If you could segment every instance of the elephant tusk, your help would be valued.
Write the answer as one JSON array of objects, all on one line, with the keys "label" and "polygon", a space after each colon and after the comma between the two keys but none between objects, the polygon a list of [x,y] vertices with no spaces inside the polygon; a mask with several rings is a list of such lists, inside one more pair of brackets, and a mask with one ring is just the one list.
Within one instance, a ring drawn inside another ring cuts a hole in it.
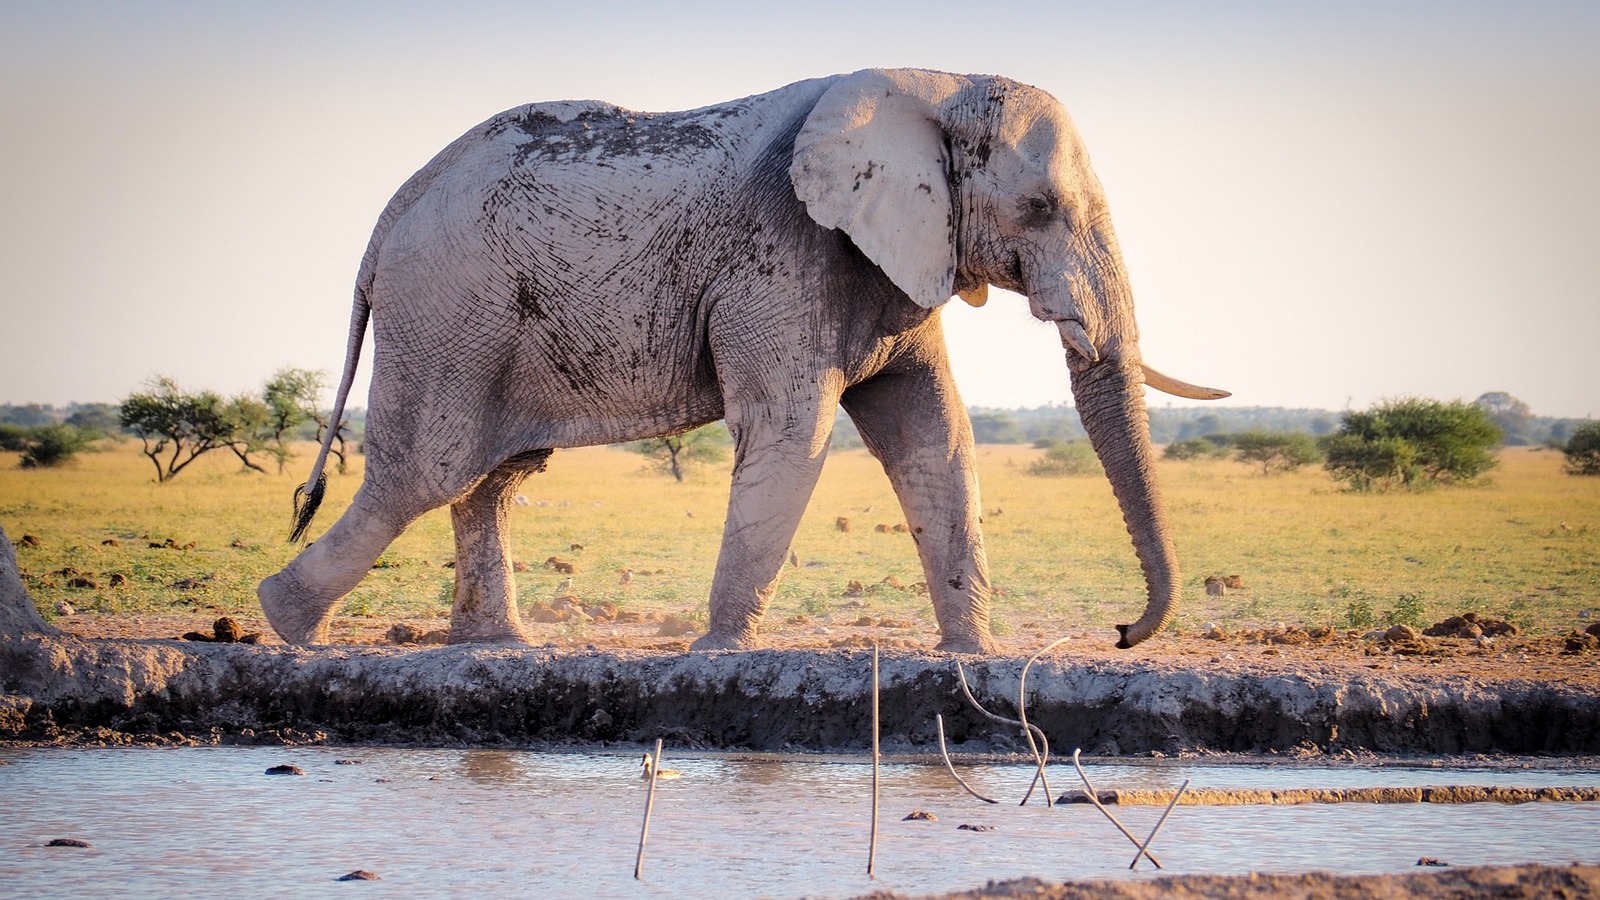
[{"label": "elephant tusk", "polygon": [[1141,363],[1146,384],[1155,389],[1175,396],[1200,400],[1215,400],[1231,396],[1231,392],[1219,389],[1194,385],[1161,373],[1145,363]]},{"label": "elephant tusk", "polygon": [[985,281],[972,288],[958,291],[958,296],[971,307],[978,308],[983,307],[988,301],[988,285]]},{"label": "elephant tusk", "polygon": [[1063,347],[1070,348],[1091,363],[1099,361],[1100,356],[1088,336],[1082,323],[1075,319],[1063,319],[1056,322],[1062,341]]}]

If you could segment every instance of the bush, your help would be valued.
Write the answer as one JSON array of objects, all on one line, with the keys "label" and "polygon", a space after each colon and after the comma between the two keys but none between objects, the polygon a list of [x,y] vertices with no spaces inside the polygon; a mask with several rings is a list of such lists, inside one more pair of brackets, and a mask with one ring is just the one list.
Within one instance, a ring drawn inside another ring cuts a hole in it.
[{"label": "bush", "polygon": [[90,443],[90,436],[74,426],[59,424],[39,426],[34,429],[23,450],[20,463],[22,468],[44,468],[58,466],[69,461]]},{"label": "bush", "polygon": [[1218,455],[1218,448],[1214,443],[1202,438],[1192,438],[1173,442],[1167,445],[1163,453],[1163,458],[1182,461],[1190,461],[1206,457]]},{"label": "bush", "polygon": [[1409,398],[1382,403],[1365,412],[1345,413],[1339,432],[1324,439],[1325,467],[1337,480],[1346,481],[1354,490],[1380,490],[1396,487],[1419,489],[1433,485],[1471,482],[1496,464],[1491,449],[1502,435],[1483,409],[1459,401],[1445,402]]},{"label": "bush", "polygon": [[32,427],[18,425],[7,423],[0,423],[0,451],[13,452],[22,452],[26,450],[28,441],[33,431]]},{"label": "bush", "polygon": [[1277,433],[1261,431],[1252,431],[1233,436],[1233,445],[1238,461],[1261,464],[1264,475],[1280,472],[1286,472],[1321,459],[1321,453],[1315,440],[1309,435],[1302,433]]},{"label": "bush", "polygon": [[1084,440],[1062,442],[1049,448],[1042,457],[1031,464],[1026,471],[1030,475],[1054,477],[1098,474],[1102,471],[1099,460],[1088,441]]},{"label": "bush", "polygon": [[1566,472],[1575,475],[1600,475],[1600,422],[1592,422],[1576,428],[1562,450],[1567,458]]}]

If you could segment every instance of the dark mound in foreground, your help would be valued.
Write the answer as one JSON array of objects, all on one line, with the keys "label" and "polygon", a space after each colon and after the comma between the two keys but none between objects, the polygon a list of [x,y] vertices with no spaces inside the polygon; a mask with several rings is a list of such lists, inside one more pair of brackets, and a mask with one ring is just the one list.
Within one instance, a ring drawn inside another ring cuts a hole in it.
[{"label": "dark mound in foreground", "polygon": [[[122,735],[239,735],[259,740],[501,745],[559,742],[647,742],[663,736],[682,748],[857,750],[869,745],[870,652],[853,650],[774,650],[704,653],[609,650],[567,651],[523,647],[447,646],[418,649],[358,647],[316,649],[156,640],[87,640],[64,635],[0,634],[0,740],[62,742],[84,733]],[[1215,671],[1204,664],[1130,658],[1125,661],[1054,659],[1035,663],[1028,676],[1028,716],[1059,749],[1077,747],[1099,754],[1171,754],[1186,751],[1313,754],[1326,752],[1600,754],[1600,696],[1580,686],[1515,679],[1489,681],[1445,675],[1428,678],[1380,670]],[[885,745],[902,750],[934,747],[938,714],[957,749],[1019,750],[1013,730],[988,722],[961,698],[954,657],[901,651],[883,656],[881,699]],[[965,659],[974,694],[991,710],[1014,717],[1022,658]]]},{"label": "dark mound in foreground", "polygon": [[[1351,897],[1366,900],[1431,900],[1445,896],[1454,900],[1488,900],[1492,898],[1600,898],[1600,867],[1574,865],[1569,867],[1525,866],[1436,869],[1396,875],[1366,875],[1354,876],[1314,873],[1302,875],[1170,876],[1139,882],[1096,882],[1051,884],[1034,878],[994,883],[981,889],[938,896],[937,900],[1008,900],[1022,897],[1031,900],[1144,900],[1198,898],[1236,898],[1242,900],[1293,897],[1308,900],[1344,900]],[[883,892],[868,895],[875,900],[896,900],[907,895]]]}]

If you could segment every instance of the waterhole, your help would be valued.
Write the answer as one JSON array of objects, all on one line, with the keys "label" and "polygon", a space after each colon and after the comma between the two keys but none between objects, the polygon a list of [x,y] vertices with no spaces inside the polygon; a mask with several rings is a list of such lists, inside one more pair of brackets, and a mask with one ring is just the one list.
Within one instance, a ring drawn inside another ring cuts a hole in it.
[{"label": "waterhole", "polygon": [[[867,876],[871,767],[865,759],[810,756],[670,755],[663,764],[683,777],[659,782],[641,881],[633,873],[646,794],[638,753],[255,747],[163,749],[0,749],[0,881],[8,895],[35,897],[184,894],[360,896],[851,897],[882,889],[914,894],[969,889],[994,879],[1034,876],[1054,880],[1147,878],[1159,873],[1146,861],[1130,873],[1135,847],[1089,805],[1017,805],[1032,775],[1024,764],[957,766],[972,787],[1003,801],[989,806],[963,793],[939,761],[884,764],[874,879]],[[1600,861],[1600,803],[1178,807],[1151,846],[1167,874],[1328,871],[1374,873],[1409,870],[1424,856],[1459,865]],[[1435,785],[1596,786],[1595,772],[1347,766],[1220,766],[1161,761],[1137,765],[1090,765],[1096,788],[1248,787],[1267,788]],[[1141,839],[1159,819],[1160,808],[1119,807],[1113,810]],[[1055,792],[1082,786],[1069,764],[1049,770]],[[356,869],[377,874],[380,880],[354,884],[335,880]],[[57,837],[87,841],[88,848],[46,846]],[[297,767],[305,775],[266,775],[279,764]],[[919,809],[937,818],[904,821]]]}]

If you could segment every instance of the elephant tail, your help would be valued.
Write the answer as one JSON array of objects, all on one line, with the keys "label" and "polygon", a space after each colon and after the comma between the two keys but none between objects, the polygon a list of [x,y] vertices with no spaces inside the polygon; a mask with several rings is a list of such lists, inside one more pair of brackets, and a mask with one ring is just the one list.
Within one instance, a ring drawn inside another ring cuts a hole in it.
[{"label": "elephant tail", "polygon": [[500,127],[500,120],[510,114],[503,114],[474,129],[450,144],[405,183],[392,198],[379,218],[361,262],[356,285],[344,366],[329,427],[324,437],[310,477],[295,493],[293,528],[290,537],[291,544],[303,538],[324,497],[327,483],[325,468],[333,440],[337,435],[347,399],[352,388],[365,334],[371,315],[371,294],[374,284],[380,249],[390,229],[430,187],[436,178],[487,134]]},{"label": "elephant tail", "polygon": [[377,242],[376,235],[363,260],[357,283],[347,344],[345,363],[328,426],[325,432],[308,482],[297,488],[294,497],[293,527],[289,539],[290,543],[298,543],[303,539],[326,493],[327,481],[325,468],[332,444],[342,425],[346,402],[352,388],[371,311],[369,294],[374,278]]}]

